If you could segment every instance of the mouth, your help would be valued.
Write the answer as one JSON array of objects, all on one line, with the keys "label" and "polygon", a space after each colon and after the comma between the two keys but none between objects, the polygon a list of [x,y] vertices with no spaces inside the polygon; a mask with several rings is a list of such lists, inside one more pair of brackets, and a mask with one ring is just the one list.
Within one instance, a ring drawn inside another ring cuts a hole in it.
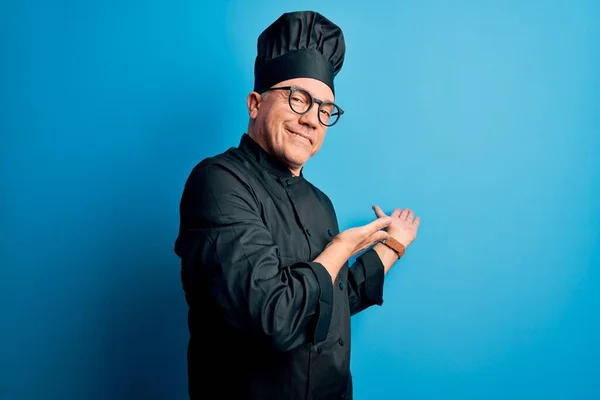
[{"label": "mouth", "polygon": [[307,140],[312,145],[313,143],[312,138],[308,135],[297,132],[287,128],[285,128],[288,132],[294,135],[298,136]]}]

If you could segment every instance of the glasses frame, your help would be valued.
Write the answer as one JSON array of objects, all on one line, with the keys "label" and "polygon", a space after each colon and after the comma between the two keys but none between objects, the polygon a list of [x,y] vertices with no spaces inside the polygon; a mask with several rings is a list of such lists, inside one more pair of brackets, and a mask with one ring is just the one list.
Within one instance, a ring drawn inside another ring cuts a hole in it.
[{"label": "glasses frame", "polygon": [[[309,112],[313,107],[316,102],[318,105],[318,118],[320,123],[325,126],[328,127],[334,126],[339,121],[341,117],[344,113],[344,110],[336,104],[332,102],[324,102],[323,100],[313,97],[311,93],[307,90],[303,88],[294,86],[284,86],[280,87],[274,87],[266,89],[260,93],[262,94],[269,91],[278,90],[289,90],[288,101],[291,110],[297,114],[303,115]],[[301,91],[307,94],[310,98],[311,102],[306,111],[302,112],[296,111],[292,105],[292,98],[295,91]],[[322,121],[320,112],[321,108],[325,105],[332,105],[338,109],[338,116],[336,120],[331,124],[327,124]]]}]

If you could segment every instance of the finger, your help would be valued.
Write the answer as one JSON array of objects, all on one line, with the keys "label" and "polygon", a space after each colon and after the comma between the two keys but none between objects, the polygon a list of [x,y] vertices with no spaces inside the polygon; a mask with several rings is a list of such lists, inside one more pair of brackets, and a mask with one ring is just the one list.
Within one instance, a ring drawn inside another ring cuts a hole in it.
[{"label": "finger", "polygon": [[418,228],[418,227],[420,223],[420,217],[416,217],[414,221],[413,220],[413,225]]},{"label": "finger", "polygon": [[411,210],[409,210],[408,214],[407,219],[409,222],[413,222],[414,216],[414,212]]},{"label": "finger", "polygon": [[377,231],[370,237],[372,241],[371,243],[374,243],[382,241],[388,238],[390,234],[385,231]]},{"label": "finger", "polygon": [[407,208],[405,208],[401,213],[399,217],[400,219],[405,220],[407,219],[409,211],[411,211]]},{"label": "finger", "polygon": [[401,208],[397,208],[392,212],[391,216],[394,217],[399,217],[400,213],[401,215],[402,210]]},{"label": "finger", "polygon": [[391,217],[381,217],[373,221],[365,226],[367,236],[373,233],[381,230],[389,226],[392,220]]},{"label": "finger", "polygon": [[378,218],[384,217],[386,216],[385,214],[379,206],[375,205],[372,206],[372,207],[375,213]]},{"label": "finger", "polygon": [[360,252],[372,246],[377,243],[379,243],[389,238],[391,236],[385,231],[376,231],[376,232],[369,236],[364,239],[359,246],[355,254]]}]

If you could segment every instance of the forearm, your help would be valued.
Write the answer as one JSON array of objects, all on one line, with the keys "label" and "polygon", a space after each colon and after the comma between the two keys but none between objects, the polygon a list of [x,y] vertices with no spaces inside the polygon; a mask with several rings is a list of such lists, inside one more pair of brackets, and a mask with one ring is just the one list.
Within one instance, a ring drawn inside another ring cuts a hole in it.
[{"label": "forearm", "polygon": [[379,243],[374,246],[374,250],[378,255],[384,268],[384,274],[387,274],[391,268],[395,263],[395,262],[399,260],[398,254],[392,249],[381,243]]},{"label": "forearm", "polygon": [[[340,243],[331,242],[317,258],[313,261],[321,264],[329,273],[333,283],[335,281],[339,272],[344,265],[351,257],[351,253]],[[392,249],[381,243],[377,243],[373,248],[379,257],[384,269],[384,274],[387,274],[393,265],[399,258],[397,253]]]},{"label": "forearm", "polygon": [[[229,246],[215,246],[213,240],[200,240],[193,246],[196,250],[181,250],[182,260],[182,277],[187,298],[191,306],[201,309],[210,308],[209,304],[218,304],[220,316],[236,329],[261,336],[275,349],[282,352],[288,351],[308,342],[314,343],[324,340],[328,332],[332,313],[333,289],[328,272],[319,263],[300,262],[290,265],[282,266],[275,257],[266,256],[267,251],[259,253],[254,252],[250,260],[240,256],[242,250]],[[230,253],[234,257],[227,258]]]},{"label": "forearm", "polygon": [[350,269],[349,278],[349,292],[348,292],[351,309],[351,314],[353,315],[373,305],[381,305],[383,302],[383,291],[384,277],[398,259],[398,253],[383,243],[377,243],[372,249],[361,256],[353,265]]},{"label": "forearm", "polygon": [[384,266],[374,248],[371,248],[356,259],[349,269],[348,278],[348,295],[351,314],[353,315],[373,305],[382,305],[383,301]]},{"label": "forearm", "polygon": [[339,272],[351,256],[349,251],[339,243],[331,242],[313,261],[322,265],[327,271],[331,277],[332,285],[338,277]]}]

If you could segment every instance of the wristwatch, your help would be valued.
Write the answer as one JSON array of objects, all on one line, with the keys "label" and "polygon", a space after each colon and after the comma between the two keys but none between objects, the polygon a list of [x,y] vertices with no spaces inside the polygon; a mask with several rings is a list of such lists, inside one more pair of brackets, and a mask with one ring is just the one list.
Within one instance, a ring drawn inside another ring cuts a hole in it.
[{"label": "wristwatch", "polygon": [[382,241],[382,243],[390,248],[396,252],[398,256],[398,258],[400,258],[404,255],[405,251],[405,246],[391,236],[388,237],[388,238]]}]

